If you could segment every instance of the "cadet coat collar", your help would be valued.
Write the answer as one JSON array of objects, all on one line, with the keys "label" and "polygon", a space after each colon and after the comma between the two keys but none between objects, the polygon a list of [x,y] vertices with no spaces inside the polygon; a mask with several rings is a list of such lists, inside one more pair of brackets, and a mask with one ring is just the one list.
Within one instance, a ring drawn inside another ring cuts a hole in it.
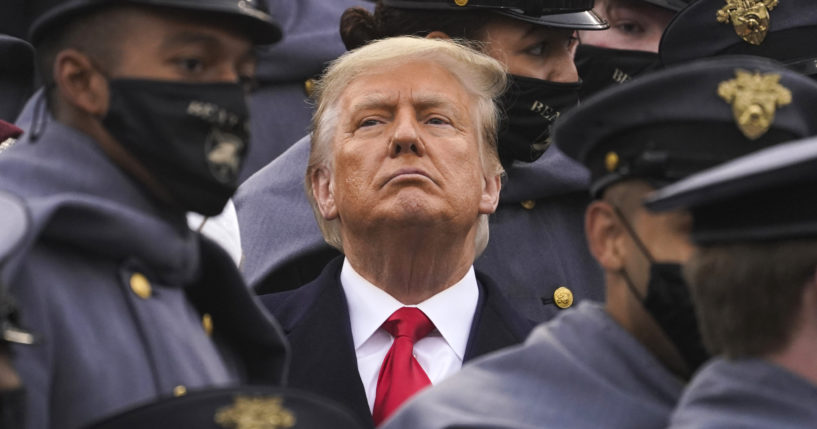
[{"label": "cadet coat collar", "polygon": [[183,285],[193,280],[198,271],[199,245],[197,236],[187,226],[184,212],[163,205],[149,195],[147,190],[115,165],[89,136],[58,122],[49,116],[45,130],[39,140],[33,143],[25,135],[0,158],[0,186],[20,196],[26,201],[32,217],[32,240],[36,237],[71,246],[79,250],[99,253],[101,258],[119,260],[135,259],[151,269],[150,273],[169,285]]}]

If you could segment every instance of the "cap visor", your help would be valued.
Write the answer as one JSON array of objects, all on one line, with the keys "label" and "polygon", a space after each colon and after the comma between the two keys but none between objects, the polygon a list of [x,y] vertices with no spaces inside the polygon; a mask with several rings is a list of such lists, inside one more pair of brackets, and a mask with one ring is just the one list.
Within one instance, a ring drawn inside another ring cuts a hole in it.
[{"label": "cap visor", "polygon": [[564,28],[582,30],[603,30],[609,28],[609,24],[590,9],[586,11],[544,15],[537,17],[506,11],[497,11],[496,13],[534,24],[559,28]]}]

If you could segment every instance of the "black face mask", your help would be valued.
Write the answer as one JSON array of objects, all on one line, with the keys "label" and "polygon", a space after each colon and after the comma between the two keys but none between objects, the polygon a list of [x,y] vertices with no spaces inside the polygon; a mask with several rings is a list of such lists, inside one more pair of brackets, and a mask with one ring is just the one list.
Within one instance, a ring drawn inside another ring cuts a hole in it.
[{"label": "black face mask", "polygon": [[584,44],[578,46],[574,59],[579,75],[582,79],[581,98],[582,100],[608,87],[620,84],[637,76],[658,69],[660,65],[659,57],[657,53],[642,51],[603,48]]},{"label": "black face mask", "polygon": [[243,86],[236,83],[181,83],[177,82],[129,79],[111,79],[109,83],[110,91],[110,106],[102,124],[118,142],[147,168],[155,179],[167,190],[180,208],[209,216],[219,214],[237,188],[239,175],[249,144],[249,115]]},{"label": "black face mask", "polygon": [[551,142],[551,128],[554,121],[563,113],[578,104],[578,96],[581,83],[560,83],[513,75],[509,75],[509,88],[500,98],[499,102],[504,112],[498,135],[498,152],[503,165],[507,167],[515,160],[526,162],[533,162],[543,154]]},{"label": "black face mask", "polygon": [[24,418],[23,420],[25,401],[25,392],[23,388],[19,388],[14,390],[0,391],[0,427],[12,429],[22,429],[24,426]]},{"label": "black face mask", "polygon": [[647,312],[655,321],[675,347],[684,361],[690,373],[694,373],[709,357],[703,345],[688,285],[683,277],[681,265],[676,263],[659,263],[655,261],[650,253],[621,212],[616,208],[619,217],[622,221],[636,245],[650,262],[650,271],[646,297],[641,297],[627,273],[622,272],[630,290],[641,302]]}]

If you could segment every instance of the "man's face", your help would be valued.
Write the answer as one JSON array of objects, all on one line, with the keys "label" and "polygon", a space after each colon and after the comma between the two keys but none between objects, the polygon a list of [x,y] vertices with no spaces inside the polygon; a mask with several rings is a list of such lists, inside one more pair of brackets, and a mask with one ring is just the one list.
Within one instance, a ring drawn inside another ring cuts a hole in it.
[{"label": "man's face", "polygon": [[[690,237],[692,222],[691,215],[685,211],[675,211],[660,213],[650,212],[641,205],[631,213],[628,220],[642,242],[657,263],[678,263],[682,264],[689,260],[694,250]],[[626,257],[625,269],[634,282],[637,288],[641,289],[642,296],[646,294],[646,287],[649,277],[649,261],[633,240],[628,236],[625,240]],[[624,186],[631,186],[630,192],[637,193],[639,202],[655,189],[645,183],[634,182]]]},{"label": "man's face", "polygon": [[[498,190],[498,175],[487,178],[483,173],[478,136],[479,130],[472,104],[474,100],[451,73],[438,64],[428,61],[413,61],[358,77],[342,93],[337,106],[339,116],[332,144],[333,172],[321,171],[322,175],[328,176],[329,202],[318,197],[322,213],[327,220],[339,217],[344,235],[350,232],[364,237],[367,229],[387,225],[406,227],[444,224],[469,230],[474,228],[479,215],[494,212]],[[493,192],[487,181],[495,181]]]},{"label": "man's face", "polygon": [[153,11],[142,8],[135,8],[122,20],[129,30],[123,38],[117,63],[113,70],[107,71],[114,77],[139,78],[197,83],[218,82],[236,82],[254,77],[255,61],[250,40],[237,30],[225,27],[224,23],[199,14],[180,14],[164,11]]},{"label": "man's face", "polygon": [[594,11],[608,21],[610,25],[610,29],[599,31],[580,31],[580,38],[582,43],[606,48],[657,52],[662,34],[674,15],[672,11],[638,0],[596,0]]},{"label": "man's face", "polygon": [[557,82],[577,82],[578,76],[573,60],[577,41],[573,30],[551,28],[527,23],[502,16],[498,16],[485,24],[483,40],[486,44],[485,53],[505,64],[511,74]]}]

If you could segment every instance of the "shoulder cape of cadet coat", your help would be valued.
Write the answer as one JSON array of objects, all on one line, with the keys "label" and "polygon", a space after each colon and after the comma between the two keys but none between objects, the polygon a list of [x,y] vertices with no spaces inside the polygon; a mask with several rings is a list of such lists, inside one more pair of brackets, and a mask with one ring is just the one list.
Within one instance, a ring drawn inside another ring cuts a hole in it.
[{"label": "shoulder cape of cadet coat", "polygon": [[523,345],[508,348],[475,360],[460,371],[433,388],[420,393],[383,425],[383,429],[447,428],[514,429],[565,428],[576,429],[665,429],[672,410],[681,394],[683,383],[671,373],[631,335],[610,318],[599,303],[584,301],[579,306],[536,328]]},{"label": "shoulder cape of cadet coat", "polygon": [[812,429],[817,427],[817,385],[782,367],[761,359],[748,359],[732,361],[717,357],[699,371],[685,392],[672,416],[670,429],[711,429],[738,428],[745,429]]},{"label": "shoulder cape of cadet coat", "polygon": [[[21,315],[20,325],[38,335],[37,345],[15,347],[15,365],[27,389],[28,429],[53,428],[72,429],[135,404],[171,394],[179,385],[189,389],[208,386],[241,383],[283,384],[287,360],[287,346],[281,330],[247,289],[233,262],[218,245],[187,229],[184,214],[158,205],[137,183],[115,166],[89,137],[50,118],[44,135],[34,144],[24,137],[0,156],[0,188],[17,196],[22,201],[30,221],[21,245],[7,249],[0,259],[3,263],[0,278],[17,301]],[[149,297],[140,296],[130,287],[137,272],[150,284]],[[210,337],[201,321],[209,314],[213,327]]]},{"label": "shoulder cape of cadet coat", "polygon": [[[490,216],[490,238],[487,248],[475,262],[476,269],[497,281],[503,293],[514,307],[530,319],[540,321],[550,319],[561,310],[554,305],[553,294],[561,285],[571,289],[576,303],[584,299],[603,300],[603,280],[601,270],[587,248],[584,232],[584,211],[589,201],[588,174],[583,167],[564,155],[552,146],[541,158],[532,163],[514,163],[508,171],[496,213]],[[244,252],[242,271],[249,284],[262,294],[295,288],[315,278],[326,263],[339,254],[323,240],[304,190],[304,177],[309,154],[310,138],[305,137],[243,184],[235,197]]]},{"label": "shoulder cape of cadet coat", "polygon": [[353,7],[373,8],[374,2],[360,0],[261,0],[267,2],[271,13],[282,28],[284,37],[279,43],[259,48],[256,75],[258,87],[253,93],[250,100],[251,114],[251,142],[247,158],[242,168],[241,178],[245,179],[277,157],[309,130],[313,107],[308,98],[306,81],[318,77],[328,63],[343,54],[346,50],[339,33],[340,16],[347,9]]},{"label": "shoulder cape of cadet coat", "polygon": [[[346,406],[368,427],[374,426],[363,386],[358,371],[346,299],[340,281],[340,274],[343,258],[339,257],[330,262],[315,281],[295,290],[261,296],[262,302],[279,321],[290,342],[292,358],[289,376],[289,385],[319,394],[335,400]],[[534,326],[532,322],[522,317],[507,303],[494,283],[483,275],[477,273],[480,295],[464,357],[465,361],[492,351],[521,342]]]}]

